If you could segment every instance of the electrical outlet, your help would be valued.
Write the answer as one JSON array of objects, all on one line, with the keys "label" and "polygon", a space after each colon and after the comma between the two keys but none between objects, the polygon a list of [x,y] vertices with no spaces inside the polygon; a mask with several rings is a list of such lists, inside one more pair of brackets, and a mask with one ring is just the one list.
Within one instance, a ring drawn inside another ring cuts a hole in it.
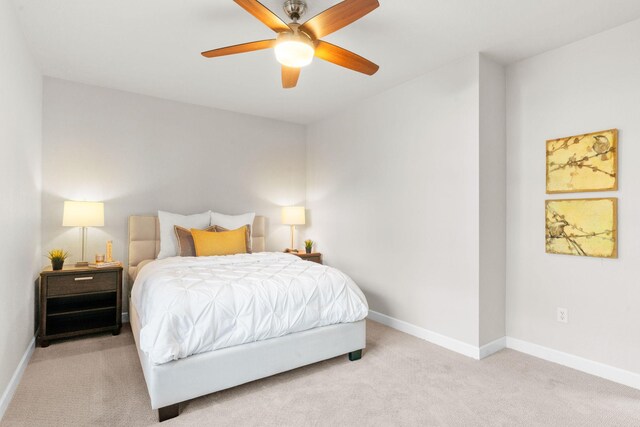
[{"label": "electrical outlet", "polygon": [[557,309],[557,321],[560,322],[564,323],[568,323],[568,309],[559,307]]}]

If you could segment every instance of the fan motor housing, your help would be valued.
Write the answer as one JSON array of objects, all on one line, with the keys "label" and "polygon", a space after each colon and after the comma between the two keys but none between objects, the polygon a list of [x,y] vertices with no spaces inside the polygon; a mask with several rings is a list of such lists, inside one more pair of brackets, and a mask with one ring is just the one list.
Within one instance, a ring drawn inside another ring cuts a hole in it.
[{"label": "fan motor housing", "polygon": [[305,12],[306,12],[307,6],[306,2],[303,0],[286,0],[283,6],[283,8],[288,17],[295,22],[300,19]]}]

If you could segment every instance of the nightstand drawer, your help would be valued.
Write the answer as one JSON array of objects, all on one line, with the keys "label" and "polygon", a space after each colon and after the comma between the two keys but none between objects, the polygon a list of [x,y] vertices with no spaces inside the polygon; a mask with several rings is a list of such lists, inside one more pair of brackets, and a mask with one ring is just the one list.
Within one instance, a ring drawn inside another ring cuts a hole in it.
[{"label": "nightstand drawer", "polygon": [[321,264],[322,264],[322,258],[321,254],[317,253],[319,254],[311,254],[302,258],[308,261],[315,262]]},{"label": "nightstand drawer", "polygon": [[87,273],[53,276],[48,278],[47,296],[57,296],[104,291],[116,291],[118,282],[118,273],[114,272],[85,272]]}]

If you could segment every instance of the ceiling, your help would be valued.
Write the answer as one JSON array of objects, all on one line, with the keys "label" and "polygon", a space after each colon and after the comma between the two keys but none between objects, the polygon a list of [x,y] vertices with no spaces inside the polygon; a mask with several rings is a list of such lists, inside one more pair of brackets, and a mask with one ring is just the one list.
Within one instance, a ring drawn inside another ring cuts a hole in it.
[{"label": "ceiling", "polygon": [[[369,77],[317,59],[302,71],[297,89],[281,89],[279,66],[271,50],[211,59],[200,57],[200,51],[251,41],[272,38],[274,33],[230,0],[13,0],[30,47],[45,75],[179,101],[300,123],[316,121],[356,101],[370,96],[466,55],[481,52],[500,62],[507,64],[580,39],[627,22],[640,18],[640,0],[380,0],[381,6],[357,22],[329,36],[325,40],[353,51],[380,65],[379,73]],[[309,10],[302,21],[339,2],[334,0],[308,0]],[[285,20],[280,0],[263,0],[264,4]]]}]

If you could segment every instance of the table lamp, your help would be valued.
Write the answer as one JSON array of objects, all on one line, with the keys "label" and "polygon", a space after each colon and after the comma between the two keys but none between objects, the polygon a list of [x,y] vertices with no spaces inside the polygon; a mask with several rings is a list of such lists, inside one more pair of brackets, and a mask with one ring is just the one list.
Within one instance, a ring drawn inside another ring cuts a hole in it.
[{"label": "table lamp", "polygon": [[63,226],[68,227],[82,227],[82,257],[81,261],[76,263],[76,266],[87,266],[88,264],[85,258],[85,252],[87,237],[87,227],[99,227],[104,226],[104,202],[99,202],[65,201],[63,215]]},{"label": "table lamp", "polygon": [[290,225],[291,229],[291,246],[285,251],[290,252],[298,252],[294,247],[294,239],[295,225],[305,225],[305,207],[301,206],[290,206],[288,207],[282,207],[282,224]]}]

